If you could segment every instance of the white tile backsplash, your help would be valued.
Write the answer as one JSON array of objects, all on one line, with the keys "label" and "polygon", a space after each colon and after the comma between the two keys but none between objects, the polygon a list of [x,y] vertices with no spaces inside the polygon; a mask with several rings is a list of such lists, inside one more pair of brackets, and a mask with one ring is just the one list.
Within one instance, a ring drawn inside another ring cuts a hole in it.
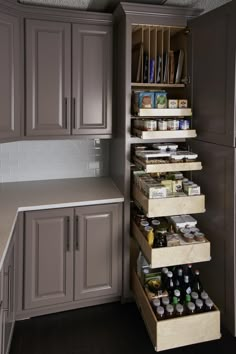
[{"label": "white tile backsplash", "polygon": [[40,180],[83,177],[105,176],[108,175],[109,163],[109,140],[97,140],[60,140],[44,141],[25,141],[0,144],[0,182],[28,181],[33,180]]}]

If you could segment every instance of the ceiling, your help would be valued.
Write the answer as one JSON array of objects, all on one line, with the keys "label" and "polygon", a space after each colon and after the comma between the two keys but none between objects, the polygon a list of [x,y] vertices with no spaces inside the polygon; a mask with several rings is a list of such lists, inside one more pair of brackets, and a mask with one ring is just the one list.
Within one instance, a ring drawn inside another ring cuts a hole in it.
[{"label": "ceiling", "polygon": [[38,5],[58,7],[69,8],[76,8],[82,10],[94,11],[103,12],[112,12],[119,2],[126,2],[135,3],[150,4],[163,5],[161,4],[179,6],[184,6],[204,9],[205,12],[222,5],[231,0],[168,0],[17,0],[20,2],[25,4]]}]

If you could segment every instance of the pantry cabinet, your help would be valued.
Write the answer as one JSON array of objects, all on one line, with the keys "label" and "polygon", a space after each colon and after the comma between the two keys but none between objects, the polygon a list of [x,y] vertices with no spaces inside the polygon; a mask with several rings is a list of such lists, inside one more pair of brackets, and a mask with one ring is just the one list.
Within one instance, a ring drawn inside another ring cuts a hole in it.
[{"label": "pantry cabinet", "polygon": [[121,204],[106,204],[94,206],[35,211],[25,212],[25,229],[23,255],[24,270],[23,306],[19,311],[24,317],[24,312],[34,316],[42,313],[42,309],[54,313],[56,308],[62,310],[84,306],[91,300],[95,304],[114,298],[119,298],[121,293],[121,231],[120,227],[121,215]]},{"label": "pantry cabinet", "polygon": [[112,87],[112,30],[110,26],[100,25],[73,24],[61,22],[38,20],[26,20],[26,136],[46,136],[97,135],[111,135],[111,117]]},{"label": "pantry cabinet", "polygon": [[0,58],[0,78],[1,76],[0,85],[0,140],[12,140],[20,137],[21,130],[20,123],[20,87],[19,82],[20,68],[20,25],[18,17],[0,12],[0,49],[1,53]]}]

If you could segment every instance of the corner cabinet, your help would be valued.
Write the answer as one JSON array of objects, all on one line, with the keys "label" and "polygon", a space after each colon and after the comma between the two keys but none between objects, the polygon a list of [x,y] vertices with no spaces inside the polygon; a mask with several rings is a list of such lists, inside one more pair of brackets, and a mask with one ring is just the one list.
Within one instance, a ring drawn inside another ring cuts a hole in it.
[{"label": "corner cabinet", "polygon": [[12,140],[20,137],[20,88],[19,84],[20,46],[20,29],[19,18],[1,13],[0,14],[0,49],[1,53],[0,58],[0,131],[0,140]]},{"label": "corner cabinet", "polygon": [[20,264],[24,263],[24,286],[22,290],[23,305],[20,311],[23,315],[31,316],[63,310],[110,301],[115,298],[119,299],[121,292],[121,204],[107,204],[92,206],[35,211],[25,212],[25,229],[23,253],[23,260]]},{"label": "corner cabinet", "polygon": [[39,20],[26,20],[26,136],[59,136],[82,135],[111,135],[111,116],[112,88],[112,28],[108,25],[76,24]]}]

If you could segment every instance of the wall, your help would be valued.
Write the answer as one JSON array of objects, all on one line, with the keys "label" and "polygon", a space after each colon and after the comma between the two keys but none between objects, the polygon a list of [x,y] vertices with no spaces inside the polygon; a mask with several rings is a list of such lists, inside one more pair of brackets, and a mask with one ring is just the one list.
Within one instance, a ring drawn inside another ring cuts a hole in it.
[{"label": "wall", "polygon": [[83,177],[91,177],[108,175],[109,153],[109,140],[97,140],[81,140],[25,141],[0,144],[0,182],[7,182],[66,178]]},{"label": "wall", "polygon": [[188,6],[196,8],[203,9],[205,13],[206,12],[213,10],[213,9],[223,5],[226,3],[232,1],[230,0],[167,0],[165,4],[166,5]]}]

